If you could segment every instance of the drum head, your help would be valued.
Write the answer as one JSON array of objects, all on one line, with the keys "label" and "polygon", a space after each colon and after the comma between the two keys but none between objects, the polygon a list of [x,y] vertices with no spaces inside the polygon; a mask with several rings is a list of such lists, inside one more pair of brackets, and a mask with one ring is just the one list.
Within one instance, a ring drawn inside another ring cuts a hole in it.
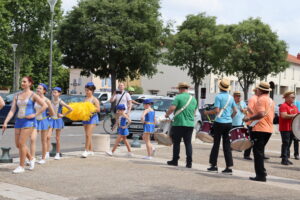
[{"label": "drum head", "polygon": [[165,145],[167,146],[171,146],[173,144],[172,141],[171,137],[168,135],[164,133],[154,133],[154,137],[155,139],[158,143],[159,144]]},{"label": "drum head", "polygon": [[251,146],[252,148],[252,142],[250,140],[246,139],[242,138],[244,139],[239,139],[234,141],[231,143],[231,147],[233,150],[240,151],[244,151],[250,148]]},{"label": "drum head", "polygon": [[300,114],[297,114],[293,120],[292,123],[292,129],[293,133],[298,140],[300,140]]},{"label": "drum head", "polygon": [[196,136],[197,138],[206,143],[213,143],[214,139],[212,136],[205,132],[201,132],[201,131],[197,133]]}]

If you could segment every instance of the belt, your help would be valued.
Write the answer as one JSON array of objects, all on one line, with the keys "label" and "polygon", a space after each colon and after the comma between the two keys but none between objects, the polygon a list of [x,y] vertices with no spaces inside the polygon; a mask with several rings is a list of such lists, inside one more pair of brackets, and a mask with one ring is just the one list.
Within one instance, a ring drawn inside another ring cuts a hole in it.
[{"label": "belt", "polygon": [[150,122],[145,122],[145,124],[154,124],[156,123]]},{"label": "belt", "polygon": [[41,119],[36,119],[37,121],[41,121],[48,118],[49,117],[44,117]]}]

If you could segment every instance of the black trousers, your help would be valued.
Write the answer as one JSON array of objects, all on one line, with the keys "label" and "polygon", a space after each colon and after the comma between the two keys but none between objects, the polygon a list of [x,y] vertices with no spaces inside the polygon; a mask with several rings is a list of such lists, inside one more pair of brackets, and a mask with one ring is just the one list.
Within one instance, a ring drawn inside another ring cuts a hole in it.
[{"label": "black trousers", "polygon": [[213,166],[217,166],[217,162],[219,151],[220,144],[221,138],[222,136],[223,144],[223,149],[226,165],[226,167],[230,167],[233,166],[233,162],[231,149],[230,144],[229,133],[230,129],[231,131],[232,125],[231,123],[222,123],[214,122],[212,131],[214,136],[214,142],[210,155],[209,163]]},{"label": "black trousers", "polygon": [[294,156],[299,156],[299,141],[294,135],[293,133],[290,139],[290,142],[288,150],[288,157],[290,157],[290,148],[293,142],[294,142]]},{"label": "black trousers", "polygon": [[[244,157],[250,157],[251,151],[253,147],[250,147],[250,148],[244,151]],[[251,131],[252,133],[252,127],[248,126],[247,125],[249,132],[249,134],[252,141]]]},{"label": "black trousers", "polygon": [[191,141],[192,139],[192,135],[194,127],[178,126],[173,126],[171,129],[172,134],[173,148],[173,159],[174,161],[178,161],[180,157],[179,155],[180,153],[180,144],[183,138],[183,140],[185,145],[186,153],[186,162],[188,163],[192,163],[192,145]]},{"label": "black trousers", "polygon": [[254,168],[255,166],[256,177],[262,178],[266,177],[266,170],[264,167],[264,156],[265,146],[269,140],[271,136],[271,133],[263,132],[252,131],[252,139],[254,142],[253,150],[254,158]]},{"label": "black trousers", "polygon": [[289,156],[291,143],[293,138],[293,135],[292,131],[283,131],[279,132],[281,133],[282,144],[281,149],[281,156],[282,160],[287,161]]}]

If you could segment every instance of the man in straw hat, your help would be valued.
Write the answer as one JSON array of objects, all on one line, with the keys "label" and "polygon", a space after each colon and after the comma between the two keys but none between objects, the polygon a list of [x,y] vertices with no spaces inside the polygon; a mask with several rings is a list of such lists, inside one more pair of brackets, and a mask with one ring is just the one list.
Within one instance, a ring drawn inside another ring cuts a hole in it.
[{"label": "man in straw hat", "polygon": [[282,141],[281,154],[282,159],[281,164],[284,165],[289,165],[293,164],[292,162],[288,160],[289,156],[289,150],[292,142],[295,137],[292,131],[292,122],[293,118],[297,115],[298,111],[297,107],[294,105],[295,97],[295,92],[293,91],[288,91],[284,93],[283,97],[286,101],[280,106],[279,111],[280,112],[279,119],[279,130],[281,134]]},{"label": "man in straw hat", "polygon": [[239,91],[235,91],[233,94],[234,100],[237,107],[237,112],[235,116],[233,117],[232,122],[232,128],[243,127],[244,127],[244,123],[243,119],[245,116],[246,111],[247,113],[247,107],[246,103],[242,100],[241,99],[241,92]]},{"label": "man in straw hat", "polygon": [[228,174],[232,174],[232,170],[233,164],[232,154],[230,145],[229,132],[232,127],[232,116],[234,117],[235,113],[237,112],[236,105],[233,98],[229,93],[230,87],[230,81],[227,79],[222,79],[219,83],[220,92],[215,98],[214,107],[216,109],[204,112],[205,115],[215,114],[216,116],[215,123],[214,121],[213,127],[214,143],[211,152],[209,162],[211,167],[206,170],[213,172],[218,172],[217,162],[220,144],[221,136],[223,140],[223,150],[226,163],[226,168],[221,173]]},{"label": "man in straw hat", "polygon": [[177,88],[179,91],[179,95],[176,96],[165,116],[167,119],[174,111],[174,116],[171,129],[173,145],[173,156],[172,160],[167,162],[168,166],[169,165],[177,166],[178,164],[180,149],[180,144],[183,137],[186,150],[186,167],[191,169],[192,165],[192,142],[191,144],[193,130],[195,125],[194,118],[197,107],[197,102],[195,98],[188,93],[188,89],[190,86],[186,83],[179,83]]},{"label": "man in straw hat", "polygon": [[257,87],[258,100],[254,108],[254,114],[252,117],[248,117],[244,118],[244,122],[253,121],[251,125],[249,125],[253,127],[251,135],[254,142],[253,150],[254,156],[254,162],[256,177],[249,177],[250,180],[256,181],[260,181],[265,182],[267,174],[264,165],[264,154],[265,146],[271,135],[273,131],[274,108],[274,104],[273,100],[269,96],[269,92],[271,91],[269,83],[265,82],[261,82]]}]

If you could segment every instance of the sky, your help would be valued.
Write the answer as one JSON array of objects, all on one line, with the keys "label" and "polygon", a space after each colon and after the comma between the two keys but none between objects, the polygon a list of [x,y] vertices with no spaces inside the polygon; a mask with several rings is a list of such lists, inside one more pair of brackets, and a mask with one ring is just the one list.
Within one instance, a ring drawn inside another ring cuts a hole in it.
[{"label": "sky", "polygon": [[[278,36],[288,44],[289,53],[296,56],[300,51],[300,11],[299,13],[300,4],[300,0],[161,0],[161,12],[162,18],[165,22],[170,20],[175,21],[175,25],[180,25],[185,19],[188,14],[197,14],[203,12],[210,16],[217,16],[217,24],[235,24],[251,17],[255,18],[258,17],[265,23],[269,24],[273,31],[277,32]],[[72,10],[72,7],[77,5],[77,0],[62,0],[63,2],[62,8],[66,12]]]}]

